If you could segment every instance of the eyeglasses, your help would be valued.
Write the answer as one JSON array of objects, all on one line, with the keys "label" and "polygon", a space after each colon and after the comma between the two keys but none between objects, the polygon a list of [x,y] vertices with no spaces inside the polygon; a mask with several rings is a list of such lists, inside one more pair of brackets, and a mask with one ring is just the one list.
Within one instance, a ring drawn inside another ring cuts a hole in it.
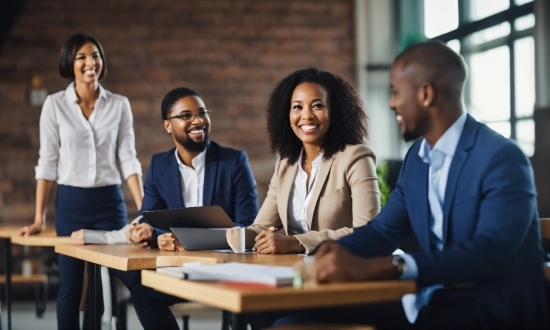
[{"label": "eyeglasses", "polygon": [[195,114],[193,114],[189,112],[187,112],[176,115],[167,118],[165,119],[170,120],[176,118],[181,119],[187,122],[193,122],[195,117],[197,117],[202,120],[203,120],[209,117],[209,114],[212,112],[209,110],[200,110]]}]

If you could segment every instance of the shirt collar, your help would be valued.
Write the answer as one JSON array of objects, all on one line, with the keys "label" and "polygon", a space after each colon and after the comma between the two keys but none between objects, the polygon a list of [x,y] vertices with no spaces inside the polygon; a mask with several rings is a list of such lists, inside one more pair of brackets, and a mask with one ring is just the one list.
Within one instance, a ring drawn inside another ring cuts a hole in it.
[{"label": "shirt collar", "polygon": [[467,115],[464,111],[451,126],[447,130],[439,139],[436,143],[432,149],[425,139],[422,140],[418,154],[422,161],[428,164],[430,163],[429,153],[433,150],[437,149],[438,150],[447,156],[453,157],[461,135],[464,126],[466,121]]},{"label": "shirt collar", "polygon": [[[199,166],[205,164],[205,160],[206,150],[208,148],[206,148],[194,158],[192,160],[192,164],[195,169]],[[178,163],[179,167],[184,166],[188,167],[180,160],[180,158],[178,154],[177,147],[175,150],[175,157]]]},{"label": "shirt collar", "polygon": [[[312,167],[319,167],[322,161],[324,152],[322,151],[321,150],[317,157],[313,160],[312,165]],[[303,157],[304,153],[303,148],[302,151],[297,162],[297,164],[302,164]],[[297,166],[300,167],[301,169],[301,166]]]},{"label": "shirt collar", "polygon": [[[78,101],[78,97],[76,93],[75,87],[75,83],[71,82],[65,91],[65,96],[66,98],[69,103],[77,103]],[[105,89],[99,84],[99,98],[102,98],[107,99],[107,94]]]}]

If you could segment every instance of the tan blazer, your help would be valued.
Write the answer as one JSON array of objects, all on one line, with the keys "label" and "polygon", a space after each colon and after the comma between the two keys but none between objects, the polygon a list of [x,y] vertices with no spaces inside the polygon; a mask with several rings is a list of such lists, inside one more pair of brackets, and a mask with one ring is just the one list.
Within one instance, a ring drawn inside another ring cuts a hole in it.
[{"label": "tan blazer", "polygon": [[[364,145],[348,145],[344,151],[336,153],[332,158],[322,161],[313,189],[312,194],[307,210],[307,216],[310,232],[295,236],[306,249],[306,253],[310,253],[323,241],[328,239],[335,240],[352,233],[354,227],[363,226],[380,212],[380,195],[376,173],[374,153]],[[246,229],[246,247],[253,247],[255,235],[272,226],[279,228],[283,227],[288,236],[288,207],[291,190],[293,186],[299,164],[289,165],[286,159],[278,159],[266,198],[257,215],[253,224]]]}]

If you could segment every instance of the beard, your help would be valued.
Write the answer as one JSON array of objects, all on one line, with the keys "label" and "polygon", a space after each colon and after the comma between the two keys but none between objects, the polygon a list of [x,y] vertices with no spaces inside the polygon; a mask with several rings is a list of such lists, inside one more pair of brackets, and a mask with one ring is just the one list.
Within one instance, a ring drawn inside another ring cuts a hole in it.
[{"label": "beard", "polygon": [[203,141],[201,141],[197,142],[187,136],[188,137],[183,138],[179,136],[175,136],[176,141],[187,150],[191,152],[200,152],[204,151],[208,143],[209,139],[208,135],[205,132],[205,137]]},{"label": "beard", "polygon": [[406,143],[407,142],[414,141],[420,137],[419,135],[409,131],[406,131],[402,133],[402,136]]}]

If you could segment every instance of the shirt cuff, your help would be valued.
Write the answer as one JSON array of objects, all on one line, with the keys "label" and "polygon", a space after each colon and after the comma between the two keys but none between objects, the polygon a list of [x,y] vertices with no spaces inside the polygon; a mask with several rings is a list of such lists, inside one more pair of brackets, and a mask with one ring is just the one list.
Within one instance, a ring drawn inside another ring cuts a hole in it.
[{"label": "shirt cuff", "polygon": [[407,254],[403,254],[399,256],[405,261],[405,268],[403,273],[400,277],[400,279],[407,280],[416,280],[418,277],[418,268],[415,260],[411,255]]}]

